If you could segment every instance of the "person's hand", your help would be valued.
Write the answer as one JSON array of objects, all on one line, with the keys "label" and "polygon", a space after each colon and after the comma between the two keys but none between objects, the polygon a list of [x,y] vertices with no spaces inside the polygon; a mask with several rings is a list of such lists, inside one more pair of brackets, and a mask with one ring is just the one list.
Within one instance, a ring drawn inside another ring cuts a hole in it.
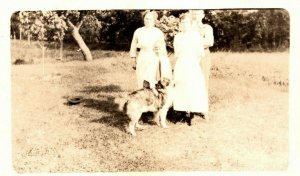
[{"label": "person's hand", "polygon": [[161,48],[157,46],[156,45],[153,49],[153,50],[155,53],[155,54],[159,55],[161,52]]},{"label": "person's hand", "polygon": [[132,68],[135,70],[136,70],[136,58],[133,58],[134,60]]}]

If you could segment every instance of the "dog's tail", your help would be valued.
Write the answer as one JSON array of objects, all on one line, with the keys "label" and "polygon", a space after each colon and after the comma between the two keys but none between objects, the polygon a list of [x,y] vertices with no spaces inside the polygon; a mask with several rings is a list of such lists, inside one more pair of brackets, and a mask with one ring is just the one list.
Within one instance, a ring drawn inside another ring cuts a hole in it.
[{"label": "dog's tail", "polygon": [[118,104],[118,110],[121,111],[126,112],[127,106],[128,101],[127,100],[126,98],[115,98],[115,103]]},{"label": "dog's tail", "polygon": [[125,104],[124,104],[122,109],[125,114],[127,111],[128,100],[127,102],[126,100]]}]

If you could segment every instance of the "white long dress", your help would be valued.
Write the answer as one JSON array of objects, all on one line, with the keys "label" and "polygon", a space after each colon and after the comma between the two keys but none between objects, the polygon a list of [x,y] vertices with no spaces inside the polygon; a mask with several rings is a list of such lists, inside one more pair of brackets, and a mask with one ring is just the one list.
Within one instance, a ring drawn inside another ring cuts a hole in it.
[{"label": "white long dress", "polygon": [[204,72],[204,76],[205,76],[207,90],[208,90],[209,84],[209,78],[210,74],[211,64],[210,52],[209,47],[213,46],[214,42],[213,28],[209,25],[207,24],[205,24],[194,22],[193,25],[193,30],[197,31],[203,37],[204,41],[204,45],[205,55],[204,55],[202,63],[203,63],[202,68]]},{"label": "white long dress", "polygon": [[[155,27],[145,28],[147,27],[142,27],[137,29],[134,33],[133,38],[131,44],[130,53],[130,57],[137,57],[136,73],[137,79],[138,89],[143,88],[143,81],[145,80],[149,82],[152,89],[158,80],[157,75],[159,66],[159,62],[162,63],[161,68],[161,77],[168,77],[172,76],[170,63],[168,58],[166,54],[166,47],[163,32],[159,29]],[[153,49],[158,44],[160,44],[164,54],[159,55],[155,53]],[[140,50],[139,54],[137,54],[138,47]]]},{"label": "white long dress", "polygon": [[174,39],[174,47],[176,62],[174,69],[174,81],[175,85],[174,90],[174,97],[173,102],[174,110],[180,111],[197,112],[201,112],[207,114],[208,110],[208,95],[206,87],[205,79],[201,68],[199,63],[204,55],[203,39],[198,32],[192,31],[187,32],[181,32],[176,35]]}]

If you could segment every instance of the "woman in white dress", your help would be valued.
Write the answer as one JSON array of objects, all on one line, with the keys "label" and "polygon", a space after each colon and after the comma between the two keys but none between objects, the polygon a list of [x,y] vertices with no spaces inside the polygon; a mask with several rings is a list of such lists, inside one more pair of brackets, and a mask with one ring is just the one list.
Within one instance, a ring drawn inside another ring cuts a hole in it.
[{"label": "woman in white dress", "polygon": [[204,47],[205,55],[202,60],[202,68],[204,72],[204,76],[205,76],[207,90],[208,90],[209,84],[209,78],[210,74],[211,64],[210,52],[209,47],[212,47],[214,43],[214,41],[213,28],[208,24],[203,24],[202,20],[204,19],[205,15],[203,10],[190,10],[189,13],[191,14],[192,20],[192,26],[193,30],[198,31],[203,38],[204,40]]},{"label": "woman in white dress", "polygon": [[[130,53],[130,57],[135,59],[136,72],[138,88],[139,89],[143,88],[143,81],[145,80],[149,82],[151,88],[154,88],[157,81],[163,77],[172,79],[172,73],[170,63],[168,57],[167,58],[166,46],[163,32],[155,26],[155,22],[157,18],[157,13],[153,11],[151,12],[147,11],[144,16],[144,26],[137,29],[134,33],[133,38],[131,44]],[[141,51],[137,54],[138,49]]]},{"label": "woman in white dress", "polygon": [[[175,36],[174,41],[174,50],[176,59],[176,63],[174,69],[174,81],[175,85],[174,90],[174,95],[173,106],[175,111],[183,111],[187,112],[187,117],[192,119],[195,113],[202,113],[207,116],[208,110],[208,95],[206,87],[205,79],[203,74],[202,69],[199,64],[201,58],[203,58],[204,54],[203,39],[198,32],[191,29],[191,18],[188,14],[184,14],[184,15],[180,17],[180,32]],[[188,124],[191,125],[189,120]]]}]

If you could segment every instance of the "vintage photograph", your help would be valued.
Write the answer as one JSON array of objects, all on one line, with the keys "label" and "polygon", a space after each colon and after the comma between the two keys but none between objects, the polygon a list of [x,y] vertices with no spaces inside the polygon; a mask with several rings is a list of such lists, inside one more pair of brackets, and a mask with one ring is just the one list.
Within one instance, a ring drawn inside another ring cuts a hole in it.
[{"label": "vintage photograph", "polygon": [[12,168],[17,173],[60,173],[129,172],[155,172],[172,171],[176,172],[203,171],[286,171],[289,166],[289,71],[290,45],[290,13],[284,8],[264,8],[196,9],[128,9],[88,10],[56,10],[14,11],[10,19],[11,77],[11,103]]}]

